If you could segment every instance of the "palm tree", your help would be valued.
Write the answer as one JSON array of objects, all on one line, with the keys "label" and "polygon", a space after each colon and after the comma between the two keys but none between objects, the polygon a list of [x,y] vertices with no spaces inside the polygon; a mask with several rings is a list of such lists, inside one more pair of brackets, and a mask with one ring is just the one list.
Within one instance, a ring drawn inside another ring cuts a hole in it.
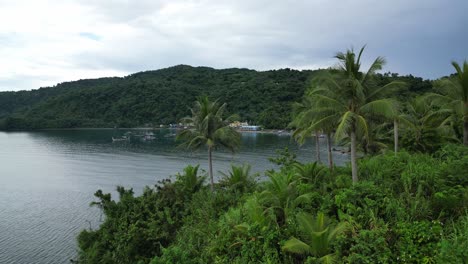
[{"label": "palm tree", "polygon": [[315,86],[308,94],[314,102],[313,114],[315,117],[316,122],[310,126],[310,129],[332,122],[338,118],[338,124],[335,134],[335,139],[340,140],[346,137],[351,141],[351,160],[352,176],[353,182],[358,182],[357,157],[357,137],[368,137],[368,128],[367,119],[372,117],[373,119],[380,118],[391,119],[396,115],[395,110],[395,100],[388,98],[388,95],[394,93],[396,89],[400,89],[403,84],[402,82],[392,82],[380,87],[375,87],[372,82],[372,77],[376,71],[381,69],[386,61],[381,57],[377,57],[366,72],[360,72],[361,60],[361,56],[365,47],[362,47],[357,56],[353,50],[349,50],[345,53],[339,53],[335,56],[339,61],[338,69],[335,74],[328,73],[319,77]]},{"label": "palm tree", "polygon": [[458,117],[462,117],[463,127],[463,144],[468,147],[468,61],[465,60],[462,68],[458,63],[454,61],[452,63],[453,67],[456,69],[456,73],[454,77],[441,80],[437,83],[438,85],[439,93],[430,93],[428,97],[438,102],[441,106],[452,110],[452,115]]},{"label": "palm tree", "polygon": [[188,165],[183,169],[183,173],[178,173],[176,176],[177,182],[180,183],[185,193],[190,194],[194,193],[200,190],[202,187],[206,178],[206,176],[199,176],[199,166],[201,165],[191,166],[193,165]]},{"label": "palm tree", "polygon": [[349,226],[345,223],[341,223],[335,226],[329,223],[329,221],[323,213],[319,213],[316,218],[315,218],[308,214],[304,213],[299,213],[297,216],[298,227],[301,232],[300,234],[302,241],[294,237],[285,242],[284,246],[282,247],[283,251],[299,254],[311,254],[325,263],[335,263],[335,257],[331,250],[331,244],[336,237],[346,231]]},{"label": "palm tree", "polygon": [[310,184],[316,185],[317,181],[321,181],[325,174],[325,172],[324,167],[316,162],[312,163],[308,163],[304,164],[298,163],[294,164],[293,166],[296,172],[296,177],[300,180],[306,182]]},{"label": "palm tree", "polygon": [[319,133],[318,129],[312,131],[308,129],[311,123],[313,123],[313,119],[314,117],[310,115],[309,109],[313,107],[313,103],[310,99],[305,96],[302,103],[295,103],[293,106],[295,113],[295,117],[289,125],[290,127],[294,127],[295,129],[293,133],[293,137],[299,145],[303,145],[306,141],[306,139],[315,133],[316,160],[317,162],[321,162],[320,154]]},{"label": "palm tree", "polygon": [[208,150],[209,171],[209,175],[211,183],[211,190],[214,191],[214,184],[212,160],[212,152],[219,147],[223,147],[228,149],[233,152],[240,146],[240,133],[229,126],[230,119],[224,119],[223,115],[227,104],[221,104],[216,100],[211,102],[207,96],[203,96],[198,98],[193,108],[191,108],[191,117],[187,117],[183,121],[193,126],[192,128],[181,130],[175,139],[183,141],[181,145],[191,149],[197,149],[206,146]]},{"label": "palm tree", "polygon": [[292,170],[287,172],[273,172],[268,174],[270,181],[265,183],[265,190],[259,194],[260,202],[266,207],[265,211],[269,211],[274,215],[279,226],[281,226],[285,224],[293,211],[302,204],[310,202],[313,193],[301,194],[297,187],[298,183],[297,175]]},{"label": "palm tree", "polygon": [[403,134],[402,140],[405,146],[413,151],[417,151],[428,152],[433,151],[441,146],[446,141],[452,142],[456,141],[451,128],[447,123],[450,118],[451,110],[445,109],[438,109],[429,99],[429,97],[418,97],[406,105],[406,114],[401,115],[400,120],[405,122],[402,130]]},{"label": "palm tree", "polygon": [[244,164],[239,166],[231,165],[231,170],[227,173],[220,172],[224,177],[219,181],[220,185],[235,191],[245,192],[247,190],[253,190],[256,185],[256,180],[257,174],[251,174],[250,169],[251,171],[251,165],[247,164]]},{"label": "palm tree", "polygon": [[[388,148],[390,142],[389,142],[387,134],[389,134],[389,123],[383,123],[380,121],[373,121],[372,119],[367,121],[368,130],[367,137],[363,137],[359,143],[365,155],[371,154],[372,155],[379,153],[383,150]],[[395,127],[392,129],[394,133]]]}]

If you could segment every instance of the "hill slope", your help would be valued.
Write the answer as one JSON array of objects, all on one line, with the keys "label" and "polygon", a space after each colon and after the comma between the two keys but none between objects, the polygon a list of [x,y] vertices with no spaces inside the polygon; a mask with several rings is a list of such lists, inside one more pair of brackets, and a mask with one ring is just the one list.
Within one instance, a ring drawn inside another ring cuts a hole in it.
[{"label": "hill slope", "polygon": [[[261,125],[267,128],[284,128],[289,123],[292,103],[300,100],[306,88],[309,78],[314,75],[315,71],[301,71],[286,69],[260,72],[253,70],[235,68],[219,70],[206,67],[195,67],[180,65],[164,69],[137,73],[123,78],[102,78],[62,83],[52,87],[29,91],[0,92],[0,129],[72,128],[77,127],[135,127],[150,123],[154,125],[174,123],[189,113],[189,109],[198,95],[206,94],[213,98],[218,98],[223,102],[227,102],[229,111],[240,115],[242,120],[248,120],[252,123]],[[411,76],[416,90],[426,89],[430,83]],[[395,77],[382,77],[382,82],[386,82]]]}]

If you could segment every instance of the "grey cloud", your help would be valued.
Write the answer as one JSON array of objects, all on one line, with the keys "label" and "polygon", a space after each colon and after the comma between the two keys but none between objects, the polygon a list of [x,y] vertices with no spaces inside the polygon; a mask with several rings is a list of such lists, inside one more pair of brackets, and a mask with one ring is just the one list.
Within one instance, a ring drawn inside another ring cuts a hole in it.
[{"label": "grey cloud", "polygon": [[468,2],[461,0],[446,1],[428,0],[404,1],[345,0],[329,1],[322,0],[310,1],[303,0],[287,1],[250,1],[246,0],[232,1],[195,0],[191,1],[174,0],[170,1],[100,1],[80,0],[79,3],[88,7],[98,19],[97,24],[106,27],[125,26],[126,32],[83,31],[88,37],[99,36],[99,47],[94,49],[84,49],[68,56],[71,71],[73,67],[90,70],[112,70],[128,73],[144,70],[150,70],[180,64],[201,65],[221,68],[232,67],[243,67],[263,70],[284,67],[300,68],[309,67],[327,67],[334,63],[332,57],[338,51],[342,51],[353,46],[357,48],[368,43],[365,59],[367,64],[377,56],[386,56],[388,64],[384,71],[410,73],[427,78],[435,78],[451,73],[450,59],[463,60],[467,55],[466,45],[468,38],[466,27],[468,20],[464,12],[468,9]]}]

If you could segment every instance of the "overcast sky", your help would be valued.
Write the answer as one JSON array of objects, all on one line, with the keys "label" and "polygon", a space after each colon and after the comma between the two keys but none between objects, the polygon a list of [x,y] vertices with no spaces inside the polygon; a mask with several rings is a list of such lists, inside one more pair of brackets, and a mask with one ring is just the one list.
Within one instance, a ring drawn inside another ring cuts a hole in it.
[{"label": "overcast sky", "polygon": [[180,64],[221,68],[238,67],[265,70],[281,68],[312,69],[327,67],[336,63],[332,56],[337,52],[367,44],[364,59],[366,63],[380,55],[384,56],[388,62],[384,70],[430,78],[435,78],[452,73],[451,60],[461,61],[468,58],[468,0],[394,0],[390,1],[374,0],[293,0],[289,1],[271,0],[210,0],[190,1],[170,0],[166,1],[150,0],[47,0],[0,0],[0,90],[27,90],[56,84],[64,81],[111,76],[124,76],[135,72],[158,69]]}]

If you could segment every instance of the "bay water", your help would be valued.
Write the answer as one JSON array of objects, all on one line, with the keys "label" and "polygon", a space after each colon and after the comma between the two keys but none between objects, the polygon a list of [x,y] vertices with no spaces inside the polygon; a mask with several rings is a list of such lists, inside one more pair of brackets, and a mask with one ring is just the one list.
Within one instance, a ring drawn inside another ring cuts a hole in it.
[{"label": "bay water", "polygon": [[[189,164],[200,164],[202,169],[207,170],[207,151],[190,151],[177,147],[174,137],[175,131],[167,129],[153,130],[155,140],[143,140],[139,137],[133,136],[130,141],[113,142],[111,137],[120,138],[127,130],[97,129],[85,129],[81,130],[54,130],[27,132],[0,132],[0,263],[37,263],[41,264],[66,263],[77,255],[76,235],[85,228],[97,229],[103,217],[99,209],[88,205],[95,200],[93,195],[98,188],[115,195],[116,185],[134,189],[136,195],[140,194],[145,186],[153,186],[157,181],[174,175]],[[231,164],[248,163],[252,165],[252,172],[263,174],[265,170],[276,167],[267,158],[277,156],[276,151],[287,147],[296,154],[299,161],[313,161],[315,157],[315,146],[310,142],[300,148],[292,141],[289,135],[258,133],[242,133],[242,148],[235,154],[220,150],[214,152],[214,170],[219,178],[219,171],[227,172]],[[349,158],[347,154],[336,152],[333,157],[338,165],[345,163]],[[320,139],[322,159],[326,160],[325,138]],[[133,130],[131,134],[136,135],[149,132],[141,130]]]}]

